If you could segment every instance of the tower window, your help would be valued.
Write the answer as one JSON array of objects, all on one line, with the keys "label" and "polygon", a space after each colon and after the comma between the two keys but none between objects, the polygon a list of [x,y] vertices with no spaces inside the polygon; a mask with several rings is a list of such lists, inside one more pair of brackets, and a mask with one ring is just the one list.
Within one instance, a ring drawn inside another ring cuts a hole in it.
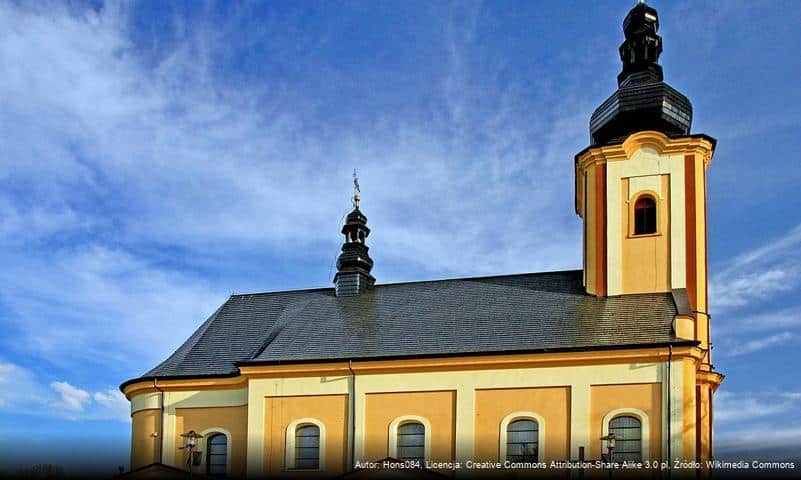
[{"label": "tower window", "polygon": [[634,208],[634,235],[652,234],[657,232],[657,207],[654,198],[648,195],[642,195],[636,200]]},{"label": "tower window", "polygon": [[614,460],[619,461],[641,461],[642,457],[642,430],[640,420],[632,416],[625,415],[616,417],[609,422],[609,433],[615,435],[616,441],[616,445],[614,451]]},{"label": "tower window", "polygon": [[227,437],[223,434],[214,434],[207,439],[206,466],[206,473],[210,476],[225,476],[227,468]]}]

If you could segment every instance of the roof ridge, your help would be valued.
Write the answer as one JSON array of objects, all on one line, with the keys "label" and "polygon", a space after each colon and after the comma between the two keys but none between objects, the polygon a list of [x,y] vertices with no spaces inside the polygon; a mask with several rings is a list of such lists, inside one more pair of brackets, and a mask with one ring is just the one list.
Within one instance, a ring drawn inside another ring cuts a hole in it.
[{"label": "roof ridge", "polygon": [[[574,273],[581,272],[581,269],[571,269],[567,270],[556,270],[537,272],[527,272],[507,274],[484,275],[463,277],[434,279],[415,280],[375,284],[373,288],[412,284],[457,281],[474,280],[485,280],[497,278],[506,278],[541,275],[563,273]],[[329,291],[333,291],[335,287],[318,287],[304,289],[267,291],[231,294],[230,298],[237,297],[243,297],[259,295],[267,295],[285,293],[303,293]]]}]

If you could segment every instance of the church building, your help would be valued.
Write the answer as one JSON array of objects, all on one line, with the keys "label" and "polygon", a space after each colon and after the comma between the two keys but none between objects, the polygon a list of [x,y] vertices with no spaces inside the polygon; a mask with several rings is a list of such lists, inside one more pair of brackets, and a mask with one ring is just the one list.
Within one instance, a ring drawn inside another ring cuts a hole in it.
[{"label": "church building", "polygon": [[583,268],[579,270],[383,284],[371,275],[373,264],[367,245],[371,232],[357,196],[342,228],[344,241],[331,288],[231,295],[168,359],[141,376],[127,381],[119,387],[130,401],[132,421],[131,467],[134,472],[157,468],[233,477],[353,475],[386,465],[383,460],[427,468],[420,473],[453,475],[452,465],[527,469],[553,461],[705,461],[713,456],[713,396],[723,377],[712,364],[708,299],[706,176],[715,148],[714,138],[691,132],[692,108],[689,99],[664,81],[658,59],[663,48],[656,9],[640,2],[625,16],[618,89],[595,110],[589,122],[590,144],[574,157],[575,210],[583,226]]}]

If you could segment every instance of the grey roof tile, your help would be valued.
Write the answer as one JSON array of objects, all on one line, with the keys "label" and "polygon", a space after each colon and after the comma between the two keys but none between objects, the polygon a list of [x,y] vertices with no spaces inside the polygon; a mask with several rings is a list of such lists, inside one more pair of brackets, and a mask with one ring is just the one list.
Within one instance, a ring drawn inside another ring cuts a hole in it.
[{"label": "grey roof tile", "polygon": [[585,293],[581,284],[581,270],[378,285],[359,296],[335,297],[333,288],[255,294],[233,295],[170,357],[139,378],[221,375],[235,375],[238,364],[415,356],[431,356],[499,352],[601,348],[621,346],[664,344],[679,341],[672,332],[671,323],[678,310],[672,292],[598,298]]}]

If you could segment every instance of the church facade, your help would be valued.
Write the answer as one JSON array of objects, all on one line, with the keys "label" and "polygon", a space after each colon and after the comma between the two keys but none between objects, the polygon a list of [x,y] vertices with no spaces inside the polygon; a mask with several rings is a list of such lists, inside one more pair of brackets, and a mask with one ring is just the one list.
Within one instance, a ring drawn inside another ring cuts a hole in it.
[{"label": "church facade", "polygon": [[[132,426],[131,469],[158,465],[234,477],[249,477],[347,473],[388,458],[450,472],[449,461],[478,466],[535,465],[539,462],[610,459],[616,461],[709,460],[713,454],[713,394],[724,377],[713,369],[708,308],[706,173],[714,153],[715,139],[690,132],[692,109],[689,99],[667,84],[657,61],[662,48],[656,10],[640,2],[625,17],[618,90],[597,108],[590,121],[591,144],[574,157],[575,209],[583,224],[583,270],[376,285],[366,242],[371,232],[356,199],[343,227],[344,241],[333,288],[233,295],[175,352],[156,368],[120,386],[131,404]],[[196,434],[196,452],[190,456],[184,447],[189,433]]]}]

